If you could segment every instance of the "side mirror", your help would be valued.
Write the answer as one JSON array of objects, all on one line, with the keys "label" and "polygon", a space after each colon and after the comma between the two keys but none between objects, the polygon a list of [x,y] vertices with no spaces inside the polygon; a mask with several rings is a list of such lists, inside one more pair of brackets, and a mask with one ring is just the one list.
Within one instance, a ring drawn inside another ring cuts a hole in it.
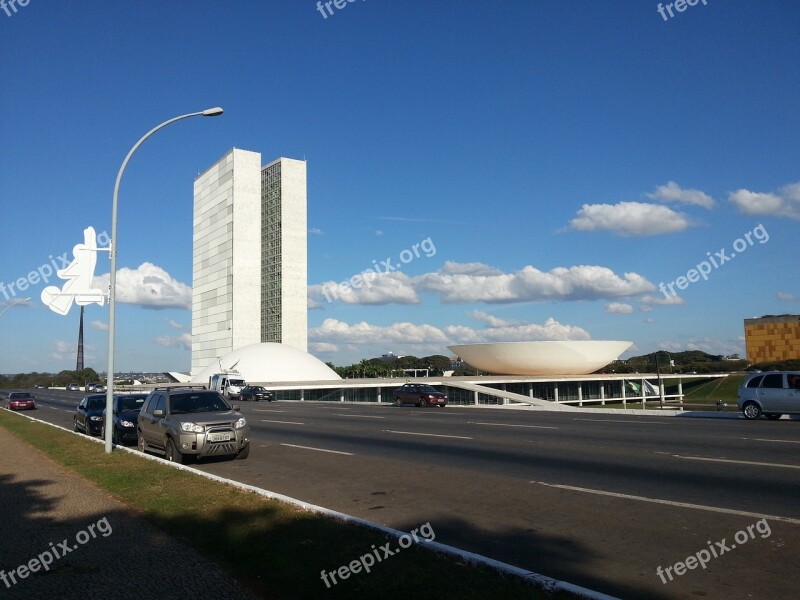
[{"label": "side mirror", "polygon": [[160,409],[156,409],[155,411],[154,409],[153,415],[156,417],[163,417],[164,415],[164,410]]}]

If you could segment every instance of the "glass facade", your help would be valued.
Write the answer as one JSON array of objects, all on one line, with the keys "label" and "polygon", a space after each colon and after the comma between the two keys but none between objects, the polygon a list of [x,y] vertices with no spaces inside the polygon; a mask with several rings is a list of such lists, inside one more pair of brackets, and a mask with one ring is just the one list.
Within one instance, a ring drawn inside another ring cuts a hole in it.
[{"label": "glass facade", "polygon": [[261,220],[261,342],[282,342],[282,302],[281,283],[282,279],[281,216],[281,163],[277,162],[261,170],[261,199],[262,205]]}]

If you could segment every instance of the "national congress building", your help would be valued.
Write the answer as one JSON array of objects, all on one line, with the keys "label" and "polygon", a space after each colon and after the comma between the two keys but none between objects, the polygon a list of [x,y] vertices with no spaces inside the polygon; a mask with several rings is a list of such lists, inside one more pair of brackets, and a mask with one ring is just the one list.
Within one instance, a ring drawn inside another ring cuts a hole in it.
[{"label": "national congress building", "polygon": [[305,161],[280,158],[262,167],[260,152],[232,149],[195,179],[194,187],[193,234],[192,349],[191,374],[197,373],[219,357],[241,347],[264,342],[279,342],[307,351],[307,190]]}]

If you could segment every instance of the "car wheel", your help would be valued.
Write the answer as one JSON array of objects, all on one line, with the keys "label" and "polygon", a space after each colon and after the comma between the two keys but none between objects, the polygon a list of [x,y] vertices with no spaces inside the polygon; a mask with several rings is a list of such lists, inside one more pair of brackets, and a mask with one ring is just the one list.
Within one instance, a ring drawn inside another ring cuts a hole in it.
[{"label": "car wheel", "polygon": [[171,462],[175,462],[179,464],[185,464],[186,460],[185,456],[178,451],[172,439],[168,438],[166,449],[166,456],[167,460]]},{"label": "car wheel", "polygon": [[80,429],[78,425],[77,420],[75,417],[73,420],[73,431],[78,432],[80,432]]},{"label": "car wheel", "polygon": [[400,397],[395,397],[394,400],[394,405],[398,407],[402,406],[402,401]]},{"label": "car wheel", "polygon": [[424,398],[420,398],[418,403],[417,404],[418,407],[426,407],[427,405],[426,399]]},{"label": "car wheel", "polygon": [[247,446],[246,446],[236,454],[235,458],[241,460],[246,459],[249,455],[250,445],[249,442]]},{"label": "car wheel", "polygon": [[773,420],[778,420],[781,418],[782,414],[778,413],[768,413],[765,415],[768,419]]},{"label": "car wheel", "polygon": [[141,433],[142,432],[138,432],[138,436],[137,442],[139,451],[143,453],[146,453],[147,449],[147,444],[144,439]]},{"label": "car wheel", "polygon": [[743,409],[743,413],[746,419],[757,419],[761,416],[762,412],[760,407],[754,402],[749,402],[744,405]]}]

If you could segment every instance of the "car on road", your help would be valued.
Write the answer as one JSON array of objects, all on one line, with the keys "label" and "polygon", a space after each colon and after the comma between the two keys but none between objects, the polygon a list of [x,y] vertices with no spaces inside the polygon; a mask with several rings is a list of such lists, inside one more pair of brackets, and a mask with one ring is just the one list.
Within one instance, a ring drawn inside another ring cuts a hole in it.
[{"label": "car on road", "polygon": [[82,431],[88,435],[95,436],[100,434],[104,417],[103,415],[106,405],[106,395],[92,394],[83,397],[77,407],[73,416],[73,427],[74,431],[78,432]]},{"label": "car on road", "polygon": [[97,393],[103,393],[107,392],[107,386],[102,384],[96,384],[93,390]]},{"label": "car on road", "polygon": [[[116,445],[136,444],[138,440],[137,433],[137,423],[138,415],[148,394],[144,393],[134,393],[130,394],[125,394],[115,395],[113,401],[113,418],[112,441]],[[101,429],[100,433],[101,437],[105,438],[105,417],[101,422]]]},{"label": "car on road", "polygon": [[80,388],[79,384],[75,383],[71,383],[66,386],[66,391],[80,391]]},{"label": "car on road", "polygon": [[448,398],[446,394],[437,390],[432,386],[425,384],[420,384],[408,383],[393,391],[393,398],[395,406],[401,406],[404,404],[410,403],[420,407],[429,406],[437,406],[442,407],[446,406],[448,402]]},{"label": "car on road", "polygon": [[245,386],[240,393],[242,401],[266,401],[270,402],[274,400],[274,394],[266,389],[262,386]]},{"label": "car on road", "polygon": [[93,392],[97,391],[95,389],[97,384],[91,383],[87,383],[85,387],[85,392]]},{"label": "car on road", "polygon": [[763,415],[770,419],[778,419],[784,414],[800,414],[800,371],[775,371],[754,374],[747,376],[739,387],[737,405],[747,419],[757,419]]},{"label": "car on road", "polygon": [[151,451],[164,456],[167,460],[184,464],[192,458],[227,456],[245,460],[250,453],[250,430],[247,421],[238,411],[238,406],[231,406],[219,392],[202,388],[181,387],[157,389],[150,392],[138,416],[137,423],[138,448],[143,452]]},{"label": "car on road", "polygon": [[6,409],[13,410],[36,409],[35,396],[34,396],[27,392],[10,392],[7,397],[6,402]]}]

